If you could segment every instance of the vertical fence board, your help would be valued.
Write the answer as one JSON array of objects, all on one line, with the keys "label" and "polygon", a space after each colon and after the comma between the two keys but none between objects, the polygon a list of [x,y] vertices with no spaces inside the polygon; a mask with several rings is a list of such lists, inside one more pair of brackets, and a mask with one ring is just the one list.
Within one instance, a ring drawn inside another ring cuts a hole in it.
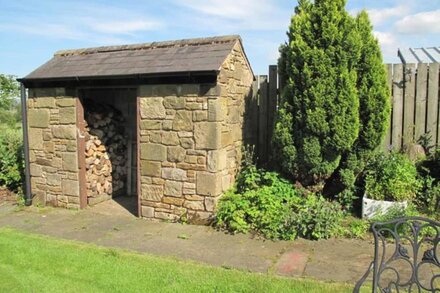
[{"label": "vertical fence board", "polygon": [[403,83],[404,85],[403,76],[403,68],[402,64],[393,64],[393,86],[392,119],[392,146],[394,150],[400,150],[402,142],[403,110]]},{"label": "vertical fence board", "polygon": [[277,106],[277,94],[278,82],[277,67],[276,65],[273,65],[269,66],[269,77],[268,100],[268,119],[267,132],[268,132],[267,139],[267,143],[269,147],[270,143],[270,142],[272,138],[275,115],[276,110]]},{"label": "vertical fence board", "polygon": [[404,64],[404,100],[403,134],[403,146],[408,145],[414,142],[414,125],[415,91],[415,68],[416,68],[415,64]]},{"label": "vertical fence board", "polygon": [[[382,147],[385,151],[388,150],[391,144],[392,119],[391,117],[392,113],[392,106],[391,106],[389,119],[388,124],[383,142]],[[393,68],[392,64],[388,64],[386,65],[387,75],[387,82],[389,90],[389,93],[390,105],[392,105],[392,96],[393,76]]]},{"label": "vertical fence board", "polygon": [[267,132],[268,118],[267,120],[268,106],[267,102],[268,100],[268,92],[267,75],[260,75],[259,78],[259,126],[258,149],[258,156],[261,163],[267,163]]},{"label": "vertical fence board", "polygon": [[429,132],[432,138],[432,144],[436,144],[440,143],[439,139],[438,124],[439,96],[439,63],[429,63],[429,69],[427,101],[427,114],[426,131]]},{"label": "vertical fence board", "polygon": [[245,133],[246,139],[246,143],[252,145],[257,146],[258,142],[258,126],[259,120],[258,122],[259,117],[258,100],[258,76],[256,76],[252,84],[252,94],[250,98],[246,107],[246,111],[249,111],[249,113],[246,113],[246,135]]},{"label": "vertical fence board", "polygon": [[426,121],[426,110],[427,88],[427,75],[428,65],[425,63],[419,63],[417,69],[416,94],[415,101],[416,99],[415,108],[415,135],[414,140],[415,138],[416,143],[420,137],[425,133]]}]

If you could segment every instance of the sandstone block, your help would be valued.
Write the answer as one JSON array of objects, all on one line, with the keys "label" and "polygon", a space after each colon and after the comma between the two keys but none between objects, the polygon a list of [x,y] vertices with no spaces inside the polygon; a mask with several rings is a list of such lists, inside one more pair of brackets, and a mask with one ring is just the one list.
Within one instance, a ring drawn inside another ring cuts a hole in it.
[{"label": "sandstone block", "polygon": [[148,176],[156,177],[160,177],[161,175],[161,163],[159,162],[153,161],[149,161],[141,160],[140,165],[141,163],[141,175]]},{"label": "sandstone block", "polygon": [[186,138],[181,138],[180,140],[180,144],[183,148],[188,149],[193,149],[194,147],[194,142],[193,138],[188,138],[184,137]]},{"label": "sandstone block", "polygon": [[162,142],[164,145],[173,146],[179,145],[179,138],[176,132],[172,132],[168,131],[167,132],[163,132],[162,137]]},{"label": "sandstone block", "polygon": [[220,123],[214,122],[200,122],[195,124],[194,133],[195,142],[196,146],[196,149],[219,149],[221,146],[221,127]]},{"label": "sandstone block", "polygon": [[52,133],[54,138],[67,139],[76,139],[76,126],[54,126],[50,129],[52,129]]},{"label": "sandstone block", "polygon": [[183,198],[169,197],[164,197],[163,200],[164,203],[170,204],[176,206],[182,206],[182,205],[184,201],[184,199]]},{"label": "sandstone block", "polygon": [[175,168],[163,168],[162,171],[162,178],[171,180],[180,181],[185,181],[187,178],[186,171],[181,169]]},{"label": "sandstone block", "polygon": [[42,150],[43,148],[43,130],[39,128],[30,128],[29,131],[29,149],[38,150]]},{"label": "sandstone block", "polygon": [[172,130],[173,121],[171,120],[165,120],[162,122],[162,126],[163,130]]},{"label": "sandstone block", "polygon": [[160,130],[161,128],[161,123],[163,122],[156,120],[142,120],[140,123],[140,129],[143,130]]},{"label": "sandstone block", "polygon": [[192,113],[189,111],[180,110],[176,112],[173,122],[173,130],[180,131],[192,131],[193,129]]},{"label": "sandstone block", "polygon": [[55,108],[55,99],[52,97],[40,97],[35,99],[34,107],[39,108]]},{"label": "sandstone block", "polygon": [[78,171],[78,158],[76,153],[63,153],[62,156],[62,162],[63,170],[68,171],[72,171],[74,172]]},{"label": "sandstone block", "polygon": [[165,220],[173,221],[177,221],[180,217],[177,215],[169,213],[163,212],[155,212],[155,218]]},{"label": "sandstone block", "polygon": [[79,183],[78,181],[70,180],[63,180],[62,183],[62,191],[63,195],[78,196],[79,196]]},{"label": "sandstone block", "polygon": [[230,145],[234,143],[234,142],[231,131],[224,131],[226,132],[221,132],[221,146],[225,147]]},{"label": "sandstone block", "polygon": [[226,120],[230,123],[239,123],[240,121],[240,108],[239,110],[238,106],[231,106],[233,107],[229,107],[228,119]]},{"label": "sandstone block", "polygon": [[36,164],[30,164],[30,175],[33,177],[41,177],[43,173],[42,171],[42,167]]},{"label": "sandstone block", "polygon": [[168,147],[168,161],[171,162],[180,162],[184,161],[186,153],[186,150],[183,148],[179,146],[171,146],[173,147]]},{"label": "sandstone block", "polygon": [[163,98],[159,97],[151,97],[147,98],[141,98],[140,101],[140,114],[141,118],[146,119],[164,119],[166,116],[166,110],[163,104]]},{"label": "sandstone block", "polygon": [[191,195],[185,195],[185,199],[192,201],[204,201],[205,197],[203,196],[201,196],[193,194]]},{"label": "sandstone block", "polygon": [[193,121],[196,122],[204,121],[208,120],[208,115],[207,111],[202,110],[198,110],[193,112]]},{"label": "sandstone block", "polygon": [[165,183],[164,192],[165,195],[175,197],[181,197],[182,195],[182,182],[174,181],[167,180]]},{"label": "sandstone block", "polygon": [[213,216],[212,212],[196,211],[188,211],[188,222],[192,224],[199,225],[209,225],[213,220]]},{"label": "sandstone block", "polygon": [[210,99],[208,102],[208,121],[222,121],[225,119],[226,105],[223,104],[225,103],[223,99],[217,98],[219,99]]},{"label": "sandstone block", "polygon": [[218,201],[220,197],[205,197],[205,206],[207,211],[213,212],[215,209],[217,205]]},{"label": "sandstone block", "polygon": [[48,176],[46,181],[48,185],[53,186],[60,186],[61,184],[61,176],[57,174],[53,174],[49,176]]},{"label": "sandstone block", "polygon": [[203,201],[188,201],[188,200],[184,202],[183,206],[186,208],[193,210],[204,211],[205,209]]},{"label": "sandstone block", "polygon": [[76,106],[76,99],[74,98],[57,98],[56,101],[56,105],[60,107],[71,107]]},{"label": "sandstone block", "polygon": [[75,124],[76,126],[76,112],[74,107],[70,107],[66,108],[61,108],[59,111],[60,119],[60,123],[63,124]]},{"label": "sandstone block", "polygon": [[163,194],[163,186],[157,185],[142,185],[141,188],[141,198],[144,200],[159,202],[162,200]]},{"label": "sandstone block", "polygon": [[204,195],[208,196],[215,197],[219,196],[222,192],[222,178],[220,174],[204,172],[199,172],[198,171],[196,180],[197,188],[196,190],[198,195]]},{"label": "sandstone block", "polygon": [[165,108],[170,109],[174,109],[176,110],[185,108],[185,99],[182,97],[170,96],[164,98],[164,104]]},{"label": "sandstone block", "polygon": [[153,218],[154,218],[154,212],[155,212],[153,207],[142,206],[141,209],[141,213],[142,217]]},{"label": "sandstone block", "polygon": [[48,109],[28,109],[28,123],[29,127],[42,128],[47,128],[49,125],[50,117],[50,113]]},{"label": "sandstone block", "polygon": [[227,154],[225,149],[221,149],[221,150],[208,151],[208,155],[207,160],[208,171],[213,172],[215,172],[223,170],[226,168],[226,164]]},{"label": "sandstone block", "polygon": [[140,147],[141,147],[141,158],[142,160],[161,161],[165,161],[167,157],[167,147],[159,144],[143,143],[142,143]]},{"label": "sandstone block", "polygon": [[222,177],[222,188],[223,192],[227,191],[232,185],[233,184],[232,177],[230,174],[227,174]]}]

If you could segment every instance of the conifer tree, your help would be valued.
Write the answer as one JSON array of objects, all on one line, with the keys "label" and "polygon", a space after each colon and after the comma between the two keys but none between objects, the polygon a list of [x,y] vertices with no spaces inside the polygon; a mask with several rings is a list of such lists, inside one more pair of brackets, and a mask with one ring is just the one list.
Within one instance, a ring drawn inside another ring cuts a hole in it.
[{"label": "conifer tree", "polygon": [[387,84],[387,74],[384,65],[380,47],[377,40],[373,35],[372,30],[372,26],[366,11],[361,11],[356,18],[357,28],[362,40],[360,58],[357,65],[357,76],[358,74],[357,86],[360,106],[359,110],[360,128],[359,135],[352,148],[341,165],[340,178],[342,182],[342,188],[351,188],[355,182],[357,175],[362,171],[373,152],[382,142],[389,120],[390,113],[389,90]]},{"label": "conifer tree", "polygon": [[283,171],[296,179],[305,186],[316,185],[339,185],[337,192],[352,187],[357,177],[374,151],[381,143],[388,124],[390,108],[386,74],[379,45],[372,32],[372,27],[367,14],[364,10],[355,18],[351,17],[345,9],[345,0],[299,0],[288,31],[288,42],[281,46],[279,64],[280,77],[285,83],[275,127],[273,140],[274,156],[280,164]]},{"label": "conifer tree", "polygon": [[357,83],[356,65],[359,59],[361,42],[356,27],[356,21],[345,11],[345,0],[300,0],[291,21],[288,33],[288,42],[281,47],[281,57],[279,61],[279,67],[286,86],[283,91],[279,114],[275,126],[273,143],[275,156],[281,164],[283,171],[293,176],[305,186],[321,184],[333,174],[340,164],[342,155],[350,151],[359,134],[359,101],[356,87]]}]

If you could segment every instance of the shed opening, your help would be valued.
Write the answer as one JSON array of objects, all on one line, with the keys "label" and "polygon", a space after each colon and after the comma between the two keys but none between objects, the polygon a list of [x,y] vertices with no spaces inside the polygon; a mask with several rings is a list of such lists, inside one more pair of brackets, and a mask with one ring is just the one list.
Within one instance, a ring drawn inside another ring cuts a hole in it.
[{"label": "shed opening", "polygon": [[123,88],[101,89],[83,89],[80,94],[83,111],[83,123],[82,130],[83,148],[80,148],[80,159],[84,160],[84,171],[81,190],[87,195],[87,205],[94,205],[107,200],[114,200],[133,214],[137,215],[137,140],[136,130],[137,110],[136,103],[137,96],[135,88]]}]

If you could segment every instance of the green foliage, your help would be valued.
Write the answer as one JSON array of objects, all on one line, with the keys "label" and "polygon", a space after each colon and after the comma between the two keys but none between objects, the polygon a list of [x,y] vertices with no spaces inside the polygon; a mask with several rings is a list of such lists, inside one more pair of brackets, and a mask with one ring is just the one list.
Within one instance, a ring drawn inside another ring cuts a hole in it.
[{"label": "green foliage", "polygon": [[0,140],[0,186],[6,187],[12,191],[17,192],[21,189],[22,185],[23,173],[24,166],[23,155],[22,134],[20,129],[1,129]]},{"label": "green foliage", "polygon": [[[420,216],[425,216],[418,212],[416,208],[413,204],[409,204],[407,208],[397,207],[393,207],[389,209],[386,213],[379,214],[369,220],[372,222],[385,222],[393,220],[397,218],[405,217]],[[402,225],[398,227],[397,232],[400,235],[411,235],[412,233],[411,228],[407,225]],[[434,236],[436,233],[432,227],[426,227],[419,231],[422,237],[429,236]],[[384,226],[390,229],[394,229],[392,225],[386,225]],[[385,231],[384,234],[386,237],[390,237],[391,235]]]},{"label": "green foliage", "polygon": [[343,226],[341,229],[340,234],[345,237],[351,238],[355,238],[364,239],[367,235],[369,231],[371,223],[368,220],[351,217],[346,217],[348,218],[344,219]]},{"label": "green foliage", "polygon": [[418,193],[415,199],[415,203],[419,210],[427,214],[436,218],[439,218],[440,214],[440,182],[436,180],[432,177],[428,175],[421,178],[422,183],[422,187]]},{"label": "green foliage", "polygon": [[257,168],[252,164],[247,164],[246,159],[243,168],[237,179],[237,187],[226,193],[221,199],[217,207],[216,222],[217,226],[228,230],[234,233],[245,233],[251,230],[261,234],[266,238],[273,239],[291,240],[299,236],[311,239],[327,238],[333,236],[343,215],[339,204],[329,202],[321,197],[311,193],[305,195],[302,190],[295,189],[290,182],[281,178],[276,172],[268,172]]},{"label": "green foliage", "polygon": [[0,125],[6,125],[11,128],[17,128],[17,124],[21,121],[20,112],[20,104],[18,103],[19,89],[19,83],[15,80],[15,76],[0,74]]},{"label": "green foliage", "polygon": [[297,6],[288,31],[288,42],[281,46],[279,64],[280,78],[284,80],[286,85],[282,94],[279,113],[275,125],[273,141],[274,156],[283,171],[301,182],[303,186],[318,185],[324,181],[341,187],[329,188],[334,195],[344,189],[352,189],[355,183],[373,152],[381,143],[388,123],[390,108],[386,74],[379,45],[372,32],[372,26],[364,10],[355,19],[346,12],[344,0],[327,0],[315,1],[303,0]]},{"label": "green foliage", "polygon": [[290,222],[296,226],[295,229],[297,232],[299,237],[310,239],[327,239],[334,235],[338,231],[343,215],[340,205],[336,202],[332,202],[328,201],[322,197],[312,193],[307,195],[296,208],[292,214]]},{"label": "green foliage", "polygon": [[403,154],[393,152],[387,155],[382,153],[374,158],[367,168],[365,179],[365,190],[368,197],[373,199],[380,200],[399,201],[412,200],[421,187],[421,183],[418,179],[416,166],[410,161],[408,157]]},{"label": "green foliage", "polygon": [[299,179],[305,186],[319,183],[330,177],[339,165],[342,154],[350,150],[359,133],[359,100],[357,96],[356,83],[357,79],[356,64],[359,57],[361,40],[357,32],[355,20],[345,10],[345,0],[325,0],[312,2],[300,1],[291,22],[288,34],[288,42],[280,48],[281,56],[279,63],[282,78],[286,81],[280,105],[281,110],[276,122],[274,136],[274,155],[282,164],[283,171]]},{"label": "green foliage", "polygon": [[288,240],[293,239],[297,236],[295,228],[288,220],[293,208],[299,204],[301,197],[288,181],[280,178],[276,173],[264,172],[262,176],[265,178],[264,184],[254,189],[246,191],[242,194],[231,191],[224,195],[218,205],[216,225],[225,228],[232,232],[240,232],[245,233],[251,230],[258,232],[270,239],[283,239]]},{"label": "green foliage", "polygon": [[19,96],[19,83],[15,80],[16,76],[0,74],[0,109],[5,110],[10,110],[12,109],[14,105],[14,101],[16,101]]}]

